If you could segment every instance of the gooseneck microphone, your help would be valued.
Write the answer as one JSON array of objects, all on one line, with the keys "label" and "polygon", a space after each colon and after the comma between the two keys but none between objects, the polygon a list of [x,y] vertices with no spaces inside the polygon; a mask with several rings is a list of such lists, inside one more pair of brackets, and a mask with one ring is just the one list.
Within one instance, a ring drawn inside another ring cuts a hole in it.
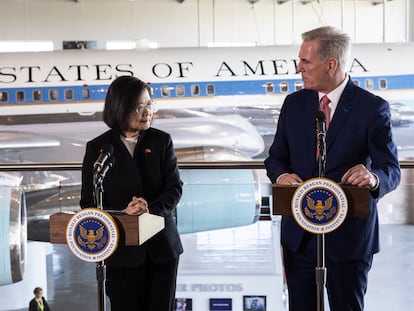
[{"label": "gooseneck microphone", "polygon": [[112,145],[108,143],[107,143],[103,145],[103,146],[100,150],[97,160],[94,162],[93,167],[95,173],[100,173],[104,167],[106,161],[111,158],[113,153],[114,149]]},{"label": "gooseneck microphone", "polygon": [[321,136],[326,136],[326,117],[323,111],[318,110],[316,113],[315,119],[316,125],[316,134],[318,141]]},{"label": "gooseneck microphone", "polygon": [[113,155],[114,149],[112,145],[106,142],[102,147],[96,160],[93,165],[93,174],[94,194],[96,207],[103,209],[103,181],[106,174],[111,167],[113,167],[115,159]]},{"label": "gooseneck microphone", "polygon": [[100,173],[102,177],[103,178],[104,178],[109,169],[113,167],[115,163],[115,157],[113,156],[111,156],[104,164],[102,169]]},{"label": "gooseneck microphone", "polygon": [[319,166],[319,177],[324,177],[325,173],[326,155],[326,117],[324,113],[324,112],[317,110],[315,118],[316,132],[317,154],[317,159]]}]

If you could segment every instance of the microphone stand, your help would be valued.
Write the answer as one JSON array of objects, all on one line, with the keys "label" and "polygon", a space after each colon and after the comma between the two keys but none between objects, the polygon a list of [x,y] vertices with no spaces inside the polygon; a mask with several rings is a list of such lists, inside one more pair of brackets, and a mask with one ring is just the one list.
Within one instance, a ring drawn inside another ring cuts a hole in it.
[{"label": "microphone stand", "polygon": [[[327,271],[325,263],[325,234],[323,233],[321,234],[317,234],[317,266],[315,270],[316,283],[317,287],[317,311],[324,311],[324,290],[326,283],[326,275]],[[326,133],[325,128],[326,127],[322,126],[323,130],[317,133],[317,145],[319,153],[318,159],[319,173],[319,177],[322,178],[325,176],[326,154]]]},{"label": "microphone stand", "polygon": [[[106,270],[106,266],[104,260],[102,260],[96,264],[96,273],[98,292],[98,311],[106,311],[106,294],[105,290]],[[106,169],[98,170],[94,172],[94,190],[96,207],[103,210],[103,181],[106,171],[110,168]]]}]

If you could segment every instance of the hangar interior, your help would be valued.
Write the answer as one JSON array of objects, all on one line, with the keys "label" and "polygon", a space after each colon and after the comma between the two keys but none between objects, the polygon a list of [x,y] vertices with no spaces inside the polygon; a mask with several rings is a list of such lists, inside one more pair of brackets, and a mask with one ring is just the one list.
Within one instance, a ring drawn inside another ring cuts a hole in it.
[{"label": "hangar interior", "polygon": [[[104,50],[112,43],[143,51],[156,47],[175,49],[205,47],[262,47],[299,46],[302,32],[323,25],[332,25],[345,30],[351,36],[353,43],[364,44],[409,43],[414,41],[414,4],[409,0],[127,0],[1,0],[0,5],[1,17],[0,52],[25,51],[31,43],[46,42],[51,50],[82,49]],[[186,299],[192,311],[220,310],[211,307],[214,303],[231,305],[227,310],[241,311],[250,310],[246,305],[249,299],[257,298],[266,302],[267,310],[287,310],[286,293],[283,282],[279,243],[280,217],[268,215],[272,211],[271,185],[264,173],[263,156],[245,161],[226,161],[226,167],[211,161],[191,165],[184,160],[179,164],[183,174],[209,166],[213,176],[233,176],[235,164],[243,171],[253,171],[256,185],[260,190],[259,201],[260,209],[259,220],[251,224],[229,228],[181,234],[185,251],[180,260],[176,298]],[[409,98],[394,107],[405,117],[395,127],[398,138],[408,146],[401,157],[402,181],[398,189],[381,200],[379,204],[381,252],[374,257],[366,298],[366,310],[411,310],[414,306],[414,263],[413,154],[414,101]],[[52,310],[98,310],[95,265],[81,261],[73,256],[67,246],[42,242],[38,237],[45,234],[41,221],[51,210],[59,212],[61,195],[52,198],[49,192],[51,200],[46,206],[28,205],[28,214],[33,206],[45,212],[41,215],[37,214],[28,225],[29,235],[23,281],[1,286],[4,299],[0,306],[1,311],[26,311],[34,287],[41,286]],[[27,168],[30,163],[10,160],[14,158],[9,146],[0,148],[1,172],[8,174],[5,182],[16,173],[33,174],[32,179],[70,172],[70,177],[79,178],[80,162],[73,165],[54,163],[43,163]],[[1,118],[0,129],[2,137],[14,134],[13,119]],[[4,67],[0,53],[0,74],[4,77],[10,73]],[[75,128],[56,126],[53,130],[71,132]],[[43,125],[30,121],[34,134]],[[414,70],[412,63],[407,58],[405,71]],[[76,189],[64,193],[73,195],[72,201],[77,199]],[[7,87],[7,83],[1,83],[0,90]],[[33,203],[39,198],[32,196]]]}]

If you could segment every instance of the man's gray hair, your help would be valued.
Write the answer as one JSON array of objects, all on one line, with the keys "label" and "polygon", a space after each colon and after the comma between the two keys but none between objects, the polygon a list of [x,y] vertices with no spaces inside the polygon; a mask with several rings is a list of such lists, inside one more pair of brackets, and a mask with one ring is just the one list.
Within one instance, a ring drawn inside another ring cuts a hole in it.
[{"label": "man's gray hair", "polygon": [[315,40],[319,41],[319,47],[318,52],[320,59],[324,61],[331,57],[337,58],[339,64],[339,68],[346,72],[346,66],[349,58],[351,47],[351,40],[349,35],[331,26],[324,26],[303,33],[302,36],[303,41],[311,41]]}]

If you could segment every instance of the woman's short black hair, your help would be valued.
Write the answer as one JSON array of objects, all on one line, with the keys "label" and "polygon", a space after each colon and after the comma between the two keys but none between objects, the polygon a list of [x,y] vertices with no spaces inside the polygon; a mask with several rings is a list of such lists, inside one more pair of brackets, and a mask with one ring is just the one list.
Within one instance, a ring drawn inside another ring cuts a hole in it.
[{"label": "woman's short black hair", "polygon": [[149,86],[144,82],[133,76],[120,76],[113,81],[109,87],[105,100],[105,103],[103,113],[103,120],[109,127],[122,133],[126,131],[128,126],[128,120],[129,116],[137,107],[139,98],[144,90],[149,90]]}]

